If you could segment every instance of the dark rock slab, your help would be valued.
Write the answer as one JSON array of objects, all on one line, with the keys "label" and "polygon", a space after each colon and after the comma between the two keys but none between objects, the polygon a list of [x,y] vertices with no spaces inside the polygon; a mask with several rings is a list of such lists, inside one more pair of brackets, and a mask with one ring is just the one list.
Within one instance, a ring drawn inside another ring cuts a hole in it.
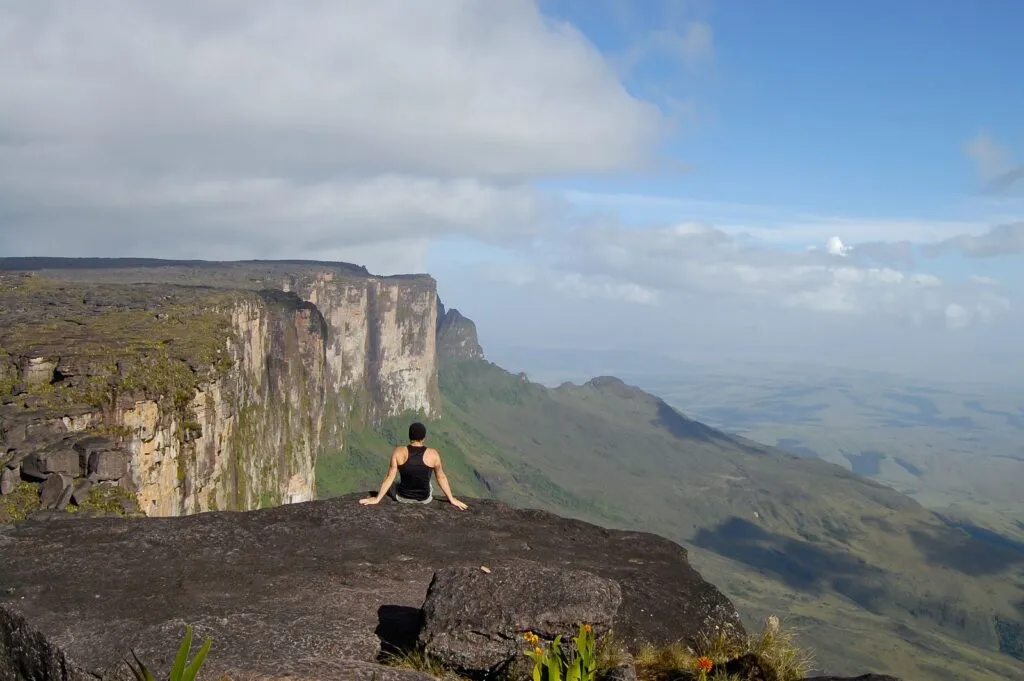
[{"label": "dark rock slab", "polygon": [[586,571],[619,582],[623,599],[616,620],[616,635],[634,647],[645,640],[660,644],[714,634],[716,626],[742,634],[743,629],[732,603],[688,565],[684,548],[656,535],[608,530],[538,511],[516,510],[498,502],[474,501],[464,513],[442,502],[416,507],[385,501],[376,506],[363,506],[352,496],[243,513],[217,512],[178,518],[115,519],[49,515],[0,529],[0,610],[6,619],[21,615],[38,636],[12,653],[10,646],[0,654],[20,660],[37,657],[51,648],[66,656],[68,668],[114,678],[130,645],[159,675],[166,673],[187,622],[194,625],[197,638],[213,637],[208,670],[269,669],[283,659],[376,661],[382,649],[382,612],[414,612],[422,607],[435,571],[452,566],[506,568],[528,559],[542,565]]},{"label": "dark rock slab", "polygon": [[84,471],[90,464],[90,459],[97,454],[115,449],[116,447],[113,442],[106,438],[101,436],[88,436],[77,439],[74,443],[73,448],[78,453],[81,467]]},{"label": "dark rock slab", "polygon": [[56,508],[63,495],[65,490],[71,483],[71,477],[58,474],[51,474],[39,487],[41,509],[49,509]]},{"label": "dark rock slab", "polygon": [[56,445],[38,453],[34,456],[36,467],[43,473],[60,473],[74,476],[81,473],[79,454],[70,447]]},{"label": "dark rock slab", "polygon": [[525,562],[484,571],[479,567],[444,568],[436,573],[430,585],[423,608],[423,626],[418,641],[429,656],[448,667],[475,674],[490,673],[503,668],[520,657],[526,645],[522,636],[530,630],[548,641],[561,634],[566,641],[576,634],[580,623],[590,623],[598,636],[611,629],[622,598],[618,583],[585,571],[547,567]]},{"label": "dark rock slab", "polygon": [[88,500],[90,491],[92,488],[94,483],[89,480],[81,480],[76,484],[74,485],[71,500],[77,505],[81,506]]},{"label": "dark rock slab", "polygon": [[114,481],[122,478],[128,473],[128,460],[126,454],[120,451],[99,451],[90,453],[88,461],[88,473],[90,478],[100,481]]},{"label": "dark rock slab", "polygon": [[28,456],[22,461],[20,467],[20,475],[29,480],[38,482],[46,480],[50,475],[42,471],[39,467],[35,456]]},{"label": "dark rock slab", "polygon": [[16,488],[21,479],[20,474],[20,465],[16,468],[10,468],[6,467],[0,468],[0,495],[6,495],[12,493]]}]

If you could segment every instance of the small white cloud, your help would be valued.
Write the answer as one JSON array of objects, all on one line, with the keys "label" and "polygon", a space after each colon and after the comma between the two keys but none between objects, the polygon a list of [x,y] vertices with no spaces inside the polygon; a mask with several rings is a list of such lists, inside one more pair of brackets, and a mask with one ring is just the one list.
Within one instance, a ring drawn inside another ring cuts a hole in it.
[{"label": "small white cloud", "polygon": [[983,286],[994,286],[998,285],[998,281],[994,278],[987,276],[977,275],[973,275],[971,278],[972,283]]},{"label": "small white cloud", "polygon": [[831,236],[826,243],[826,250],[830,255],[839,256],[845,256],[850,252],[851,247],[845,245],[838,236]]}]

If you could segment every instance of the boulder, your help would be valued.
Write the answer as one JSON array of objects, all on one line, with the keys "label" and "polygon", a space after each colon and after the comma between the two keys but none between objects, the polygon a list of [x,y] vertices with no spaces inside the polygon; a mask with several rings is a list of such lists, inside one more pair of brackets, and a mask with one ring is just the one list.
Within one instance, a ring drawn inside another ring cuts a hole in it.
[{"label": "boulder", "polygon": [[47,385],[53,382],[59,361],[43,357],[35,357],[28,360],[24,365],[22,372],[22,379],[24,383],[30,386],[36,386]]},{"label": "boulder", "polygon": [[86,479],[78,482],[74,487],[71,499],[72,502],[79,506],[83,505],[88,500],[90,491],[94,483]]},{"label": "boulder", "polygon": [[116,448],[113,442],[106,438],[99,436],[87,436],[76,440],[73,446],[74,450],[78,453],[81,468],[86,471],[90,464],[91,458],[95,455],[102,452],[106,452]]},{"label": "boulder", "polygon": [[121,451],[97,451],[91,453],[88,460],[88,473],[91,479],[98,481],[114,481],[122,478],[128,473],[128,460],[126,454]]},{"label": "boulder", "polygon": [[438,571],[431,582],[423,607],[423,622],[418,642],[427,655],[448,667],[475,675],[492,673],[521,658],[525,647],[524,634],[531,631],[549,642],[560,634],[566,644],[576,634],[581,623],[591,624],[598,636],[611,629],[622,598],[620,587],[616,582],[585,571],[541,566],[534,563],[522,562],[485,571],[478,567],[454,567]]},{"label": "boulder", "polygon": [[52,474],[40,485],[40,508],[44,510],[57,508],[64,495],[66,488],[70,487],[72,480],[69,476],[65,476],[60,474]]},{"label": "boulder", "polygon": [[16,468],[9,468],[5,466],[0,471],[0,495],[6,495],[12,493],[16,488],[20,480],[20,466]]},{"label": "boulder", "polygon": [[58,444],[28,457],[35,460],[36,469],[45,474],[51,474],[55,473],[76,476],[82,472],[78,453],[73,448]]},{"label": "boulder", "polygon": [[[514,509],[498,502],[469,500],[469,510],[460,512],[440,500],[422,507],[385,501],[376,506],[361,506],[352,495],[248,512],[213,512],[173,518],[79,518],[81,514],[35,513],[26,521],[0,530],[0,662],[21,665],[36,660],[66,659],[64,679],[128,679],[122,658],[133,647],[159,678],[165,678],[187,622],[199,639],[209,634],[214,644],[203,670],[215,680],[221,672],[242,671],[270,676],[285,661],[303,659],[313,666],[347,660],[374,665],[384,648],[417,640],[424,602],[435,574],[448,567],[489,567],[494,573],[523,564],[524,556],[541,565],[589,573],[619,584],[622,600],[615,618],[616,637],[633,650],[647,640],[659,646],[677,640],[694,641],[719,629],[745,635],[734,606],[688,564],[685,548],[653,534],[609,530],[539,511]],[[32,632],[9,646],[12,617],[21,617]],[[9,674],[0,665],[0,679],[51,677]]]},{"label": "boulder", "polygon": [[35,456],[26,456],[22,461],[20,465],[20,475],[30,480],[38,482],[46,480],[51,475],[42,471]]},{"label": "boulder", "polygon": [[67,506],[70,502],[73,495],[74,489],[73,485],[69,482],[64,488],[58,500],[54,506],[54,510],[65,510]]}]

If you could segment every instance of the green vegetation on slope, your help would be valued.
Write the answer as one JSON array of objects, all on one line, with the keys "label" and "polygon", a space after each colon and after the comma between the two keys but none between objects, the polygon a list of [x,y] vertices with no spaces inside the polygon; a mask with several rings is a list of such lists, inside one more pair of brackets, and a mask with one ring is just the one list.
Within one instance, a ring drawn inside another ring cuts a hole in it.
[{"label": "green vegetation on slope", "polygon": [[[825,462],[795,456],[720,433],[682,416],[659,399],[609,377],[547,390],[483,361],[443,362],[439,380],[445,402],[443,417],[428,423],[431,444],[442,452],[457,495],[494,497],[518,506],[537,507],[600,524],[655,532],[689,546],[695,566],[735,601],[750,622],[780,611],[815,649],[822,668],[850,674],[870,668],[920,680],[1011,678],[1024,670],[1011,656],[1007,622],[1019,622],[1024,615],[1016,606],[1024,579],[1024,551],[1011,545],[1000,547],[950,526],[912,500],[890,489]],[[390,447],[405,441],[408,417],[350,435],[344,453],[319,462],[322,494],[375,489],[384,473]]]}]

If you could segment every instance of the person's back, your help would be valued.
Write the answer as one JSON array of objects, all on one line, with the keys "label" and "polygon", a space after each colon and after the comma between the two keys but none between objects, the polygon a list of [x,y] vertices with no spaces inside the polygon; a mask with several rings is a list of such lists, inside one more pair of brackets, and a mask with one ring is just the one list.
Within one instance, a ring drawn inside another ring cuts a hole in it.
[{"label": "person's back", "polygon": [[[420,423],[415,423],[410,426],[409,433],[410,444],[403,447],[396,447],[391,456],[388,472],[377,494],[371,497],[360,499],[361,504],[378,504],[385,495],[400,503],[427,504],[433,500],[433,489],[431,483],[432,473],[451,504],[464,511],[468,507],[453,495],[438,452],[423,445],[426,434],[426,427]],[[394,482],[396,477],[400,477],[398,483]]]},{"label": "person's back", "polygon": [[427,451],[427,447],[423,445],[415,445],[411,444],[406,446],[407,457],[404,463],[399,464],[398,471],[400,478],[395,490],[398,495],[406,499],[417,501],[428,501],[432,496],[432,490],[430,480],[434,470],[424,462],[424,457]]}]

